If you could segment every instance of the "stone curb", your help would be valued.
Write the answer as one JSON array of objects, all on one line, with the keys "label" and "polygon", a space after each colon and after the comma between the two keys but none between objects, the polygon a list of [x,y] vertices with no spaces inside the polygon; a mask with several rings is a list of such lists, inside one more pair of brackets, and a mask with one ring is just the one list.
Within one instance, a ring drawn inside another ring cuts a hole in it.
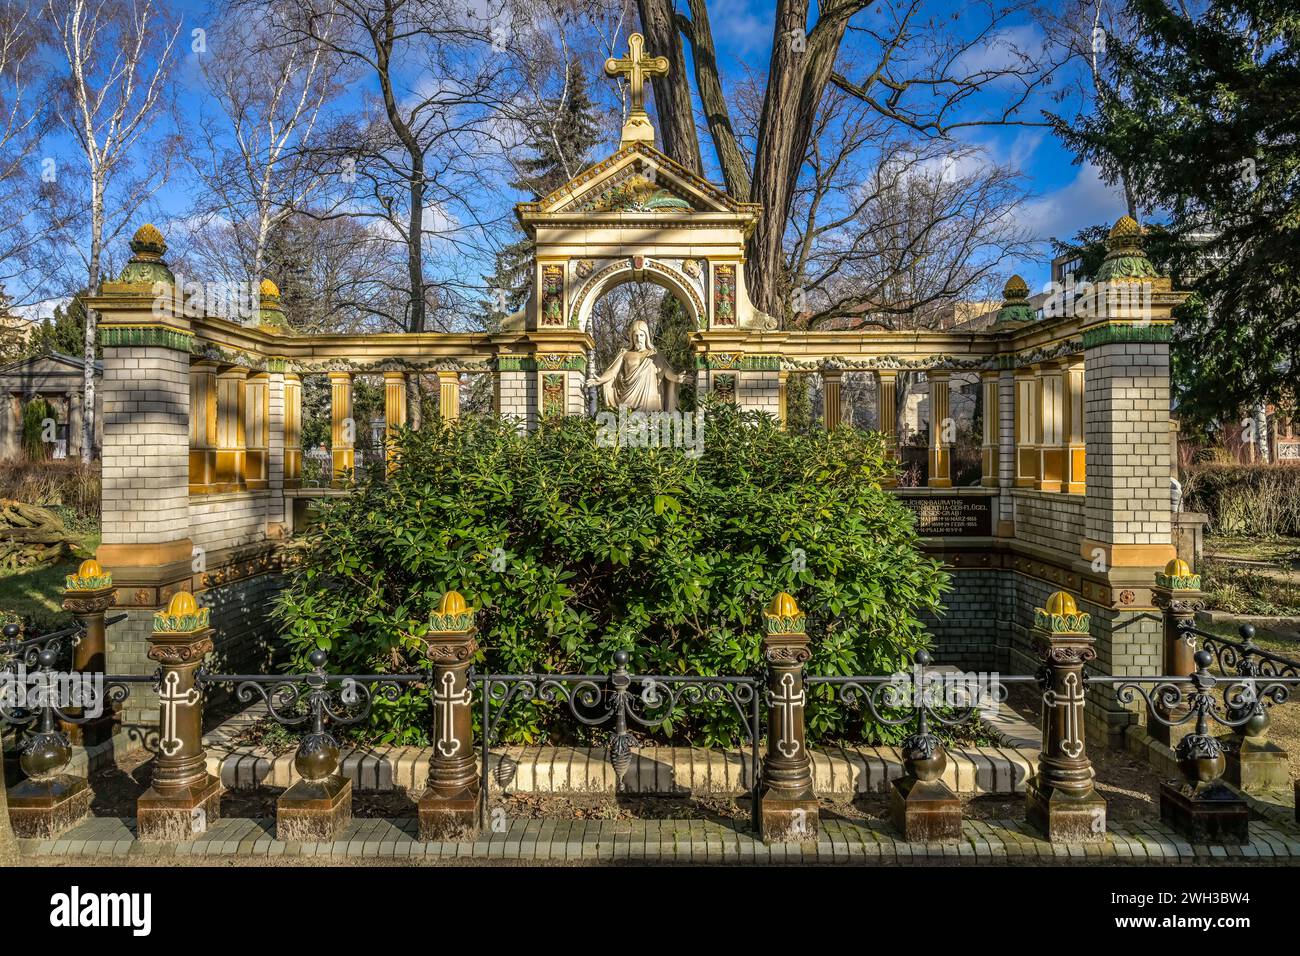
[{"label": "stone curb", "polygon": [[109,861],[124,858],[224,857],[252,861],[270,857],[312,858],[320,862],[423,862],[449,859],[547,861],[575,865],[615,862],[781,864],[834,864],[897,865],[934,862],[949,865],[1067,864],[1072,865],[1250,863],[1291,863],[1300,860],[1300,830],[1253,822],[1251,843],[1241,846],[1190,845],[1155,821],[1112,827],[1104,843],[1084,845],[1050,844],[1017,820],[965,820],[961,840],[949,844],[904,842],[884,821],[822,820],[818,841],[799,844],[766,846],[745,825],[703,820],[564,821],[548,820],[512,820],[499,832],[485,832],[472,842],[419,842],[416,820],[354,819],[341,839],[332,843],[286,843],[275,840],[273,820],[222,819],[196,840],[180,844],[138,843],[131,818],[97,818],[84,822],[57,840],[18,840],[20,853],[27,857],[77,857]]},{"label": "stone curb", "polygon": [[[633,753],[631,765],[623,781],[622,793],[637,795],[731,795],[748,791],[751,785],[751,756],[749,751],[683,747],[646,747]],[[604,748],[534,747],[495,748],[489,755],[489,786],[492,792],[613,794],[619,787]],[[859,748],[846,746],[812,750],[815,792],[825,796],[885,792],[903,773],[901,753],[894,747]],[[1037,768],[1038,749],[953,748],[948,751],[949,761],[943,780],[958,794],[1020,794]],[[430,748],[410,747],[342,748],[341,772],[361,791],[422,790],[428,779]],[[229,789],[254,789],[261,786],[289,788],[298,779],[292,750],[276,754],[262,747],[208,748],[207,769]]]}]

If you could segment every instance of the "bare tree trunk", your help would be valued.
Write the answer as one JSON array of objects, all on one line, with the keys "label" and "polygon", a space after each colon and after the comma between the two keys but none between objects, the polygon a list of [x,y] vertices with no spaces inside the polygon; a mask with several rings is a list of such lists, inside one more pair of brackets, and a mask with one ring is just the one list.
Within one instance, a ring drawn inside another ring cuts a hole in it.
[{"label": "bare tree trunk", "polygon": [[673,0],[638,0],[639,17],[646,40],[646,47],[652,54],[667,56],[670,65],[668,77],[656,77],[652,80],[660,135],[665,153],[692,171],[701,172],[702,163],[680,33],[673,7]]},{"label": "bare tree trunk", "polygon": [[783,241],[800,169],[804,161],[822,92],[829,80],[852,6],[824,14],[802,44],[791,42],[806,30],[809,1],[805,0],[780,0],[766,93],[759,125],[751,201],[760,203],[765,211],[750,239],[747,252],[746,277],[750,296],[757,308],[779,318],[784,313],[783,274],[784,258]]},{"label": "bare tree trunk", "polygon": [[408,248],[408,274],[411,287],[411,310],[407,330],[416,333],[425,331],[426,306],[424,299],[424,287],[422,261],[422,243],[424,188],[424,157],[421,151],[410,149],[412,164],[412,173],[409,192],[410,198]]},{"label": "bare tree trunk", "polygon": [[709,18],[705,0],[688,0],[692,18],[690,22],[681,22],[681,26],[691,43],[698,90],[725,184],[729,193],[738,200],[744,202],[749,200],[752,184],[747,162],[739,146],[730,118],[726,98],[720,80]]},{"label": "bare tree trunk", "polygon": [[[95,357],[97,333],[97,314],[93,309],[85,308],[85,333],[83,347],[83,403],[82,414],[81,459],[85,464],[94,460],[94,441],[96,430],[96,413]],[[104,223],[103,194],[102,187],[92,175],[92,196],[91,237],[88,290],[93,294],[98,291],[99,273]]]}]

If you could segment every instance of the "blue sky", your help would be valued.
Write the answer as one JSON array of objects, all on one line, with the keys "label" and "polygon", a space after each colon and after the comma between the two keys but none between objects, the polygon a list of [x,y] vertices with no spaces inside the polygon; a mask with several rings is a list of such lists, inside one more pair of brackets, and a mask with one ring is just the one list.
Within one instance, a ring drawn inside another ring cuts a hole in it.
[{"label": "blue sky", "polygon": [[[1047,238],[1067,238],[1084,226],[1112,221],[1124,212],[1119,192],[1102,184],[1093,168],[1073,164],[1072,156],[1046,128],[980,127],[958,135],[965,142],[980,146],[996,159],[1013,161],[1023,173],[1027,200],[1020,220],[1041,241],[1039,258],[1019,261],[1012,265],[1036,291],[1049,279]],[[711,19],[719,59],[729,91],[735,89],[746,73],[766,70],[773,33],[771,0],[710,0]],[[202,94],[196,60],[189,52],[189,31],[209,24],[205,0],[173,0],[169,9],[184,16],[183,49],[176,75],[181,115],[196,115]],[[148,216],[161,220],[185,217],[191,206],[196,185],[192,176],[182,167],[158,193]],[[1009,20],[1000,39],[977,52],[996,60],[998,42],[1022,48],[1043,42],[1038,29],[1023,16]],[[717,178],[711,142],[705,135],[700,139],[708,172]],[[512,195],[503,182],[501,193],[483,197],[484,202],[506,203],[527,197]],[[364,81],[346,95],[340,107],[353,106],[366,91]],[[125,244],[121,239],[111,251],[113,264],[120,264]],[[964,5],[953,4],[958,29],[963,28]],[[1024,111],[1029,118],[1039,119],[1037,103]],[[170,117],[163,117],[159,128],[171,130]],[[470,5],[481,8],[485,0],[470,0]],[[55,137],[51,148],[67,147]],[[845,68],[852,78],[854,64],[847,63]]]}]

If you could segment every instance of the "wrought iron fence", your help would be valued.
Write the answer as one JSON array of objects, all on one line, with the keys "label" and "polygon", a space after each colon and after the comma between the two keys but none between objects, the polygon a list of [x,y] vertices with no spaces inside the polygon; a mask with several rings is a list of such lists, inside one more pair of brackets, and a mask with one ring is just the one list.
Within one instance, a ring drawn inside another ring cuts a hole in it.
[{"label": "wrought iron fence", "polygon": [[[564,704],[576,721],[587,727],[613,726],[605,747],[620,790],[638,744],[632,729],[656,730],[694,704],[727,705],[740,717],[744,740],[749,749],[751,790],[755,820],[757,812],[761,728],[760,695],[761,678],[743,675],[698,676],[653,674],[641,675],[628,672],[629,653],[621,650],[613,654],[614,671],[609,674],[471,674],[471,681],[480,688],[480,753],[486,755],[497,740],[499,729],[512,704],[528,701]],[[481,761],[479,820],[481,826],[486,820],[489,785],[488,760]]]},{"label": "wrought iron fence", "polygon": [[[187,594],[157,618],[150,656],[160,664],[151,676],[98,674],[105,691],[90,704],[119,705],[136,685],[150,685],[159,695],[160,731],[153,786],[139,803],[140,836],[177,833],[178,809],[214,811],[220,785],[207,774],[201,738],[203,706],[211,686],[232,685],[239,702],[264,702],[269,720],[302,731],[294,761],[300,779],[328,796],[336,810],[351,793],[339,775],[340,742],[335,731],[366,721],[378,699],[396,701],[407,687],[429,688],[431,751],[428,791],[419,806],[421,838],[443,838],[487,825],[490,755],[510,714],[526,702],[556,705],[583,727],[605,730],[605,749],[621,793],[640,737],[702,710],[723,708],[739,718],[738,746],[747,750],[751,821],[766,839],[807,839],[818,809],[804,719],[810,692],[827,687],[836,703],[861,710],[879,724],[908,729],[901,745],[904,777],[893,785],[891,812],[903,833],[930,840],[960,834],[960,801],[941,781],[946,758],[938,727],[957,727],[1006,702],[1011,684],[1037,685],[1043,722],[1042,753],[1026,799],[1029,818],[1054,839],[1090,839],[1104,833],[1104,802],[1092,789],[1093,772],[1084,741],[1084,708],[1090,692],[1101,688],[1126,707],[1145,704],[1150,727],[1191,728],[1172,745],[1185,781],[1170,793],[1186,820],[1198,821],[1230,808],[1245,821],[1244,803],[1223,785],[1225,744],[1210,732],[1213,726],[1231,729],[1242,739],[1259,738],[1267,727],[1269,710],[1288,701],[1300,679],[1300,663],[1254,645],[1253,629],[1243,628],[1240,642],[1198,630],[1187,621],[1186,607],[1166,613],[1166,641],[1201,643],[1188,673],[1141,676],[1089,674],[1094,655],[1086,614],[1042,611],[1036,620],[1035,643],[1044,665],[1035,675],[975,675],[942,671],[927,650],[916,653],[909,673],[876,675],[814,675],[807,672],[811,644],[794,600],[783,594],[767,612],[761,673],[722,675],[635,674],[627,651],[617,651],[607,674],[476,674],[474,617],[459,595],[449,594],[424,640],[429,668],[403,674],[330,674],[325,650],[312,653],[309,672],[288,674],[208,673],[200,664],[212,647],[206,613]],[[93,718],[48,694],[20,705],[0,700],[0,721],[24,731],[21,766],[33,781],[50,781],[67,766],[72,748],[66,732]],[[66,648],[88,631],[79,625],[29,639],[6,627],[0,647],[0,673],[31,663],[39,680],[49,680]],[[1082,810],[1091,814],[1088,828],[1077,819]],[[1166,647],[1170,660],[1185,646]]]}]

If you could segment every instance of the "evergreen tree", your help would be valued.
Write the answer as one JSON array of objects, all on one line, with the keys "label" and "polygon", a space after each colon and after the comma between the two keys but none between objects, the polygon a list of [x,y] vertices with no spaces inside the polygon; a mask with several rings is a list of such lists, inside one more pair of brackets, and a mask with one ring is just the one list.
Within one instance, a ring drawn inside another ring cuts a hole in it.
[{"label": "evergreen tree", "polygon": [[1300,365],[1300,324],[1294,317],[1300,298],[1300,16],[1293,0],[1210,0],[1194,14],[1159,0],[1129,0],[1136,33],[1107,38],[1107,64],[1114,90],[1104,89],[1097,113],[1074,124],[1054,116],[1055,129],[1082,159],[1097,163],[1112,183],[1125,171],[1144,208],[1170,212],[1168,270],[1189,280],[1196,295],[1179,313],[1182,323],[1175,346],[1175,366],[1182,380],[1182,410],[1204,420],[1278,398]]},{"label": "evergreen tree", "polygon": [[[518,178],[509,185],[536,200],[541,199],[588,167],[590,151],[602,141],[593,104],[588,94],[584,69],[577,60],[570,60],[566,67],[565,94],[546,99],[537,112],[527,118],[526,156],[517,163]],[[533,242],[520,232],[520,237],[497,252],[495,273],[487,279],[490,299],[484,304],[493,325],[522,307],[527,298],[533,275]]]},{"label": "evergreen tree", "polygon": [[[36,356],[57,353],[80,359],[84,350],[86,310],[83,298],[84,292],[79,292],[65,305],[57,306],[52,315],[41,321],[29,336],[25,350],[27,356]],[[101,354],[97,345],[96,356]]]}]

